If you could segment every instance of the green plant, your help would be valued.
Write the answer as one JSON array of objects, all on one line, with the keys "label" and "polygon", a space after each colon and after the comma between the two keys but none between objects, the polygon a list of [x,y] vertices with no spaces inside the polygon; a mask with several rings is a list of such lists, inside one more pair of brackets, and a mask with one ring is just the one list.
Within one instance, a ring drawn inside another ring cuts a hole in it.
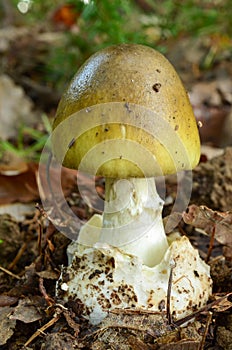
[{"label": "green plant", "polygon": [[47,141],[48,135],[51,131],[51,126],[49,121],[46,115],[42,115],[44,130],[40,131],[24,125],[20,128],[18,134],[18,138],[14,142],[14,143],[7,140],[0,141],[0,157],[7,151],[11,152],[22,158],[35,161],[38,161],[40,157],[40,153]]},{"label": "green plant", "polygon": [[51,50],[47,66],[47,78],[55,80],[57,84],[63,88],[64,80],[68,81],[73,75],[82,63],[93,53],[102,48],[113,44],[126,43],[143,43],[153,45],[146,40],[146,35],[143,30],[143,24],[140,22],[139,17],[141,12],[132,0],[90,0],[87,4],[80,0],[71,0],[67,3],[74,5],[76,10],[80,15],[77,21],[77,31],[66,31],[66,40],[62,43],[60,47],[56,47]]},{"label": "green plant", "polygon": [[193,36],[206,35],[214,33],[228,34],[229,35],[232,33],[231,24],[232,19],[227,10],[231,8],[232,2],[231,0],[188,0],[184,1],[178,0],[171,0],[157,1],[147,0],[152,8],[153,12],[157,15],[160,20],[161,27],[164,33],[167,33],[171,36],[175,36],[181,33],[184,34]]},{"label": "green plant", "polygon": [[[181,37],[209,37],[217,35],[228,38],[229,43],[226,48],[219,45],[210,50],[205,66],[209,68],[219,51],[227,50],[231,46],[232,20],[228,10],[232,5],[232,0],[158,0],[145,0],[141,2],[134,0],[58,0],[54,1],[44,0],[33,1],[28,13],[24,17],[26,23],[44,25],[52,29],[51,16],[61,6],[67,4],[72,5],[78,14],[75,28],[64,28],[64,40],[58,45],[50,45],[45,70],[45,79],[56,89],[62,91],[66,82],[71,78],[83,62],[93,53],[106,46],[124,42],[145,44],[162,51],[168,50],[167,39]],[[12,0],[16,8],[20,0]],[[149,11],[141,3],[146,4]]]}]

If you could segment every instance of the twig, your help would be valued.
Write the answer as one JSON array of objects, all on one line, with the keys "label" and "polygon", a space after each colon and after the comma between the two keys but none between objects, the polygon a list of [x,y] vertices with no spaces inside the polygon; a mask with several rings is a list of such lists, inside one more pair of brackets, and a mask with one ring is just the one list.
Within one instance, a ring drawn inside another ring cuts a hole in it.
[{"label": "twig", "polygon": [[43,217],[49,220],[49,218],[46,212],[42,206],[38,203],[37,204],[36,202],[35,207],[40,213]]},{"label": "twig", "polygon": [[32,341],[40,335],[44,333],[44,331],[58,321],[60,317],[60,313],[59,315],[54,316],[49,322],[44,325],[39,329],[28,339],[24,345],[24,346],[28,346]]},{"label": "twig", "polygon": [[216,226],[217,225],[214,225],[212,231],[211,235],[210,240],[209,246],[206,258],[205,260],[207,264],[208,263],[211,256],[214,245],[215,236]]},{"label": "twig", "polygon": [[131,309],[127,308],[129,309],[123,309],[117,308],[115,309],[109,310],[109,313],[118,314],[122,314],[120,313],[127,314],[153,314],[160,315],[163,314],[159,311],[150,310],[144,309]]},{"label": "twig", "polygon": [[173,322],[172,323],[171,306],[171,290],[172,286],[173,270],[174,269],[176,265],[173,259],[172,261],[171,259],[170,264],[170,273],[168,282],[167,299],[167,317],[168,323],[170,326]]},{"label": "twig", "polygon": [[63,310],[63,314],[68,324],[73,330],[74,331],[74,335],[76,338],[79,334],[80,330],[80,324],[76,323],[74,319],[75,315],[74,313],[70,314],[70,311],[66,310]]},{"label": "twig", "polygon": [[20,279],[18,280],[22,279],[17,275],[8,270],[1,266],[0,265],[0,270],[1,270],[7,274],[13,277],[13,278]]},{"label": "twig", "polygon": [[48,295],[44,286],[43,282],[43,278],[41,276],[39,279],[39,288],[41,293],[46,301],[49,307],[50,306],[51,306],[55,304],[54,300],[49,296]]},{"label": "twig", "polygon": [[14,267],[18,262],[22,256],[27,247],[27,243],[25,242],[18,251],[17,254],[12,262],[8,265],[8,269],[10,270],[14,268]]},{"label": "twig", "polygon": [[39,221],[39,225],[38,240],[38,255],[41,256],[42,252],[42,226],[40,222]]},{"label": "twig", "polygon": [[203,350],[204,348],[206,337],[208,333],[209,326],[211,322],[212,318],[212,312],[209,312],[207,316],[206,324],[203,336],[198,350]]},{"label": "twig", "polygon": [[221,302],[226,299],[230,296],[232,295],[232,292],[231,292],[220,298],[203,307],[197,311],[196,311],[189,315],[183,318],[178,320],[174,323],[176,327],[180,326],[185,323],[198,316],[203,312],[208,311],[214,306],[220,304],[220,302]]}]

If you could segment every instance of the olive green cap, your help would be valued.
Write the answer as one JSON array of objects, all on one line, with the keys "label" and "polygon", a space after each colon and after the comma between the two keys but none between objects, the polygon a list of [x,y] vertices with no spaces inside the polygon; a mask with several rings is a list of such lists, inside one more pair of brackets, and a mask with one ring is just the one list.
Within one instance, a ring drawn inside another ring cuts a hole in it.
[{"label": "olive green cap", "polygon": [[81,170],[101,176],[122,178],[164,175],[174,173],[180,170],[189,170],[197,165],[200,155],[200,143],[197,125],[187,93],[176,71],[167,59],[157,51],[149,47],[135,44],[123,44],[115,46],[108,47],[94,54],[83,64],[74,77],[62,97],[58,107],[53,127],[52,143],[54,155],[64,166]]}]

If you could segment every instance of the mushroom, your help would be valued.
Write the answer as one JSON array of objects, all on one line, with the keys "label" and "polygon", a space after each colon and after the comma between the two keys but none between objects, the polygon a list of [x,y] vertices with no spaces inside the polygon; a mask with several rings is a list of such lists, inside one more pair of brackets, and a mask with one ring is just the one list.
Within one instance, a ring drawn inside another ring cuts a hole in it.
[{"label": "mushroom", "polygon": [[154,178],[163,175],[172,174],[182,170],[190,170],[198,164],[200,153],[200,144],[197,126],[187,94],[174,68],[163,55],[149,47],[133,44],[122,44],[104,49],[91,56],[76,74],[60,101],[55,119],[52,139],[53,151],[57,159],[65,166],[105,177],[105,198],[103,215],[96,214],[82,227],[77,241],[70,245],[68,251],[70,265],[63,270],[57,285],[57,295],[67,300],[81,300],[84,308],[83,313],[94,324],[100,322],[112,307],[141,307],[159,311],[161,303],[167,298],[169,276],[174,263],[171,311],[177,317],[184,316],[207,301],[211,291],[211,281],[208,267],[201,259],[186,237],[175,240],[169,245],[164,229],[162,219],[163,200],[158,195]]}]

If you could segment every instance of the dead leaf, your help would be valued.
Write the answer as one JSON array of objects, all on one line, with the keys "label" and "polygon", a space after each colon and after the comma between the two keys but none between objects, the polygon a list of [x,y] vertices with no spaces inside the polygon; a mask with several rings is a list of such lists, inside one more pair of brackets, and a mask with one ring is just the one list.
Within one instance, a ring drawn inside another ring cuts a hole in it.
[{"label": "dead leaf", "polygon": [[9,316],[14,309],[14,308],[6,306],[0,308],[0,345],[2,345],[6,344],[7,340],[10,339],[14,332],[14,329],[16,325],[16,320],[12,319],[9,318]]},{"label": "dead leaf", "polygon": [[[38,164],[30,162],[32,163],[27,163],[27,171],[21,172],[19,174],[10,176],[0,174],[0,204],[7,204],[17,202],[25,203],[34,201],[40,198],[37,181]],[[76,176],[77,172],[75,170],[64,168],[62,168],[61,175],[61,180],[58,175],[56,168],[50,169],[52,182],[54,187],[61,181],[62,189],[65,196],[69,194],[75,185],[76,183]],[[45,166],[42,172],[43,177],[44,193],[50,193],[47,183],[46,178],[45,180],[46,175]]]},{"label": "dead leaf", "polygon": [[11,316],[10,317],[11,320],[19,320],[25,323],[31,323],[39,320],[42,318],[42,314],[39,310],[39,305],[38,301],[40,301],[40,298],[36,297],[26,297],[22,299],[20,299],[18,304],[15,308]]},{"label": "dead leaf", "polygon": [[32,201],[38,198],[38,194],[36,181],[35,177],[36,165],[32,163],[28,165],[28,171],[24,172],[17,175],[9,176],[0,174],[0,204],[4,204],[13,203],[18,201],[23,203]]},{"label": "dead leaf", "polygon": [[201,156],[205,156],[206,158],[206,160],[210,160],[216,157],[223,155],[224,151],[223,148],[216,148],[209,145],[201,145]]},{"label": "dead leaf", "polygon": [[164,344],[158,348],[156,349],[159,350],[199,350],[199,348],[200,342],[192,340],[183,340],[176,343]]},{"label": "dead leaf", "polygon": [[231,296],[232,298],[232,293],[228,293],[223,299],[221,296],[221,295],[214,294],[215,301],[216,300],[220,299],[220,302],[212,307],[213,310],[217,312],[223,312],[231,308],[232,308],[232,301],[230,301]]},{"label": "dead leaf", "polygon": [[221,141],[222,133],[226,118],[230,110],[225,102],[224,104],[224,99],[218,85],[218,81],[211,82],[199,82],[194,85],[190,94],[190,98],[194,111],[197,121],[201,121],[202,126],[199,130],[201,137],[202,143],[212,143],[215,145],[219,146]]},{"label": "dead leaf", "polygon": [[37,272],[37,275],[42,278],[45,279],[57,280],[59,276],[59,272],[49,270],[45,270],[43,271]]},{"label": "dead leaf", "polygon": [[0,297],[0,307],[9,306],[13,305],[14,304],[18,301],[18,298],[17,297],[13,297],[6,294],[1,294]]},{"label": "dead leaf", "polygon": [[189,205],[187,212],[183,212],[183,219],[185,223],[201,229],[205,231],[209,235],[211,235],[214,229],[215,238],[220,244],[232,247],[232,212],[221,212],[212,210],[205,206]]},{"label": "dead leaf", "polygon": [[134,350],[151,350],[155,348],[151,345],[145,343],[138,338],[139,337],[133,336],[132,335],[128,337],[128,343],[131,347]]},{"label": "dead leaf", "polygon": [[22,159],[14,154],[14,153],[6,151],[0,160],[0,174],[8,176],[18,175],[28,170],[28,166],[26,162]]},{"label": "dead leaf", "polygon": [[76,22],[80,14],[76,11],[76,7],[74,5],[70,4],[65,4],[56,9],[52,16],[52,20],[56,27],[61,28],[68,28],[70,29]]},{"label": "dead leaf", "polygon": [[165,315],[160,312],[152,312],[148,310],[132,309],[117,309],[110,312],[100,325],[99,329],[91,334],[89,335],[94,337],[95,341],[90,349],[112,349],[116,348],[126,350],[132,349],[139,350],[173,350],[197,350],[202,339],[199,333],[199,328],[201,327],[201,323],[196,321],[180,328],[174,328],[168,324]]}]

